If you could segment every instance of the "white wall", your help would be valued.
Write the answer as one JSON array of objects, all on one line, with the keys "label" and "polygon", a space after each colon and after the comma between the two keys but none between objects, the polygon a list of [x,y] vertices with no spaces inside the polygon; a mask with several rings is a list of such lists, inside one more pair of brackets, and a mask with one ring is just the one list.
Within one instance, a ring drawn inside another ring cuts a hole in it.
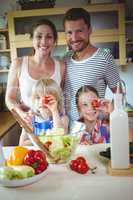
[{"label": "white wall", "polygon": [[[126,86],[127,99],[128,103],[130,103],[133,107],[133,64],[129,64],[127,70],[128,71],[124,71],[120,69],[122,68],[119,68],[119,71],[121,79],[125,82]],[[107,88],[106,96],[107,98],[112,99],[113,97],[113,96],[112,92],[108,89]]]}]

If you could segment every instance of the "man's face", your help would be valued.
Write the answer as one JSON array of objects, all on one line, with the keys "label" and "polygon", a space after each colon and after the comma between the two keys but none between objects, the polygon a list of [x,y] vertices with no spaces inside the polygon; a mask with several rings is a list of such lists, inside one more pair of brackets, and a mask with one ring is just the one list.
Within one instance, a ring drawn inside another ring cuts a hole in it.
[{"label": "man's face", "polygon": [[65,24],[65,35],[67,44],[71,50],[72,49],[75,52],[80,52],[84,50],[88,45],[89,43],[89,39],[91,32],[91,28],[88,28],[88,27],[85,23],[83,19],[78,19],[80,20],[72,21],[66,21]]}]

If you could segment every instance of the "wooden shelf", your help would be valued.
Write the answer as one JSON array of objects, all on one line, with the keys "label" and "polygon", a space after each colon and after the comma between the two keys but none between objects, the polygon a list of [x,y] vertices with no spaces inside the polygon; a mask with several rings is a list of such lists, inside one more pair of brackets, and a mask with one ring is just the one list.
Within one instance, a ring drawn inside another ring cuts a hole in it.
[{"label": "wooden shelf", "polygon": [[7,32],[8,32],[8,29],[7,28],[1,29],[0,27],[0,32],[4,32],[2,33]]},{"label": "wooden shelf", "polygon": [[1,71],[0,69],[0,73],[8,73],[9,71],[9,69],[2,69]]},{"label": "wooden shelf", "polygon": [[[4,45],[8,48],[6,49],[0,49],[0,54],[3,55],[1,54],[5,55],[3,54],[8,54],[8,55],[10,58],[10,54],[11,50],[9,44],[9,37],[8,33],[9,35],[8,28],[3,28],[5,29],[0,29],[0,34],[1,32],[4,36],[5,34],[6,40],[6,45]],[[10,70],[6,69],[1,69],[0,72],[0,74],[6,73]]]},{"label": "wooden shelf", "polygon": [[127,45],[133,44],[133,41],[128,41],[130,42],[126,42],[126,46]]},{"label": "wooden shelf", "polygon": [[10,49],[3,49],[5,50],[0,50],[0,53],[9,52],[10,52]]},{"label": "wooden shelf", "polygon": [[133,20],[126,20],[125,23],[128,24],[133,24]]}]

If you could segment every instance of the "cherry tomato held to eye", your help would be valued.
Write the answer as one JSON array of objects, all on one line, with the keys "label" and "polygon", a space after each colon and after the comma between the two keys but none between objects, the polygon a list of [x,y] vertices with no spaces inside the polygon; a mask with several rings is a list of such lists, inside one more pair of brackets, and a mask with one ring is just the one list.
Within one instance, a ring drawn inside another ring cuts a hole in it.
[{"label": "cherry tomato held to eye", "polygon": [[49,103],[49,96],[46,95],[42,97],[42,104],[45,105]]},{"label": "cherry tomato held to eye", "polygon": [[95,109],[100,107],[101,106],[101,102],[99,100],[95,99],[94,99],[91,104],[92,104],[93,108]]}]

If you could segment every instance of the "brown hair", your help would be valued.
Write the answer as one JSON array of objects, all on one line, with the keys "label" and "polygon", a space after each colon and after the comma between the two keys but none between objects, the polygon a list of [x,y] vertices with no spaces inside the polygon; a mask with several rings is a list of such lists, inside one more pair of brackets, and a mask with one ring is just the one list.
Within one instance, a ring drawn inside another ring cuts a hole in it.
[{"label": "brown hair", "polygon": [[57,36],[57,31],[55,25],[49,20],[44,18],[38,21],[33,25],[31,30],[30,33],[30,37],[33,38],[33,36],[34,32],[37,27],[42,25],[46,25],[50,27],[53,33],[54,38],[55,42],[56,43],[57,43],[58,35]]},{"label": "brown hair", "polygon": [[90,15],[88,11],[82,8],[73,8],[69,9],[66,13],[63,21],[63,25],[65,25],[65,22],[68,21],[75,21],[81,19],[83,19],[85,23],[88,27],[89,29],[90,27]]},{"label": "brown hair", "polygon": [[86,93],[91,91],[95,93],[97,96],[98,98],[99,96],[98,92],[93,86],[87,85],[85,85],[80,88],[78,90],[75,97],[76,97],[76,104],[78,108],[78,105],[79,97],[82,93]]}]

